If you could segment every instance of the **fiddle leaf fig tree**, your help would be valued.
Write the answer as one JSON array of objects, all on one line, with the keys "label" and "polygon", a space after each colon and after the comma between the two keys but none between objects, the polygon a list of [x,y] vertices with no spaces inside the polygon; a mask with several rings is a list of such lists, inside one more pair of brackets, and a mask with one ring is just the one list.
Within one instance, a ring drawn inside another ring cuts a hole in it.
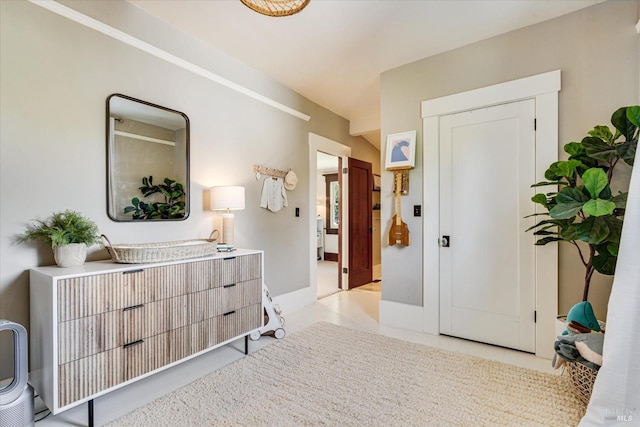
[{"label": "fiddle leaf fig tree", "polygon": [[[557,186],[558,191],[536,194],[531,200],[543,206],[548,211],[536,214],[550,217],[540,221],[526,231],[533,230],[538,239],[535,245],[545,245],[551,242],[564,241],[574,245],[585,269],[583,293],[583,301],[587,301],[591,279],[595,271],[607,275],[614,275],[627,198],[627,192],[613,192],[611,186],[614,170],[620,159],[632,167],[638,142],[640,123],[640,106],[619,108],[612,116],[611,121],[615,129],[615,134],[608,126],[597,126],[580,142],[570,142],[564,146],[564,151],[569,155],[569,159],[552,163],[545,173],[545,181],[533,185],[533,187]],[[578,244],[583,241],[587,246]]]},{"label": "fiddle leaf fig tree", "polygon": [[146,202],[137,197],[132,198],[131,204],[123,209],[125,214],[131,213],[134,220],[143,219],[179,219],[184,218],[186,205],[185,200],[185,190],[183,184],[169,178],[165,178],[162,184],[154,184],[152,176],[142,178],[142,184],[139,188],[144,198],[154,195],[159,195],[158,200],[154,201]]}]

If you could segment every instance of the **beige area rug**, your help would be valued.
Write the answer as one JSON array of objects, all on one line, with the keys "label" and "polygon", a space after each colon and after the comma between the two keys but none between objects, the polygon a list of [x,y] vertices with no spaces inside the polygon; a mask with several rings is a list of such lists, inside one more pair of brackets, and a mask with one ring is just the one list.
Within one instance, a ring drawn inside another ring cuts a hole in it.
[{"label": "beige area rug", "polygon": [[571,393],[566,378],[473,357],[324,323],[318,323],[300,332],[270,345],[159,399],[113,422],[108,426],[307,426],[312,425],[347,426],[576,426],[585,410]]}]

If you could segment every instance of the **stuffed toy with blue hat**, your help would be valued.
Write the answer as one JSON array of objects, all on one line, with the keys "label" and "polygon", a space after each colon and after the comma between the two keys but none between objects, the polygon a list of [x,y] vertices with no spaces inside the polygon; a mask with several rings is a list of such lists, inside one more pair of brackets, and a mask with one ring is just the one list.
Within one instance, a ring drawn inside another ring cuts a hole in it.
[{"label": "stuffed toy with blue hat", "polygon": [[[573,321],[574,321],[592,330],[592,331],[599,332],[601,329],[596,317],[594,313],[592,305],[588,301],[584,301],[574,305],[569,311],[566,321],[568,325]],[[569,331],[565,330],[562,334],[567,335]]]}]

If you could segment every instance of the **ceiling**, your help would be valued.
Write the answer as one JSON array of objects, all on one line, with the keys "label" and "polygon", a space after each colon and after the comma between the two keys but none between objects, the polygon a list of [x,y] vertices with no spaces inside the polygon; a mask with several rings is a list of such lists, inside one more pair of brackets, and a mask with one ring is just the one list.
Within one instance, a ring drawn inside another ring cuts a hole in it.
[{"label": "ceiling", "polygon": [[250,10],[238,0],[129,0],[136,6],[150,14],[259,70],[318,104],[351,121],[363,124],[358,132],[374,145],[380,147],[379,125],[380,107],[379,85],[381,72],[427,57],[593,5],[605,0],[314,0],[301,12],[288,17],[267,17]]}]

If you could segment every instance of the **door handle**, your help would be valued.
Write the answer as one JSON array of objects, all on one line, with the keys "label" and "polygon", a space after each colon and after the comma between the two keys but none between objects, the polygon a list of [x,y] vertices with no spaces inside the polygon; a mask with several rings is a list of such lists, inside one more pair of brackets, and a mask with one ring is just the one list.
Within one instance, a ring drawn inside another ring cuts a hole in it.
[{"label": "door handle", "polygon": [[450,236],[444,234],[440,240],[440,243],[441,247],[450,247]]}]

